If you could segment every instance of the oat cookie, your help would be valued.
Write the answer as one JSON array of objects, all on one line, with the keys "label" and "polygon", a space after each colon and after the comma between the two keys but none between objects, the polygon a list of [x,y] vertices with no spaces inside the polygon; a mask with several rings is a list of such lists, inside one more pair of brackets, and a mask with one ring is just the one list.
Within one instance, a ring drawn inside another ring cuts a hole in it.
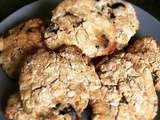
[{"label": "oat cookie", "polygon": [[[93,108],[93,120],[127,120],[131,119],[136,120],[140,119],[147,120],[151,120],[155,117],[157,110],[157,103],[158,103],[156,94],[153,82],[152,72],[150,68],[151,67],[141,65],[141,58],[136,61],[130,58],[135,58],[136,56],[134,54],[122,52],[114,56],[98,65],[97,68],[99,72],[98,73],[102,83],[102,95],[103,97],[95,99],[90,103]],[[98,109],[99,106],[103,106],[103,107]]]},{"label": "oat cookie", "polygon": [[43,20],[36,18],[38,19],[35,19],[29,20],[15,27],[8,31],[8,33],[0,38],[0,51],[1,49],[0,58],[0,63],[1,63],[3,68],[11,78],[17,78],[19,75],[20,69],[22,65],[25,58],[29,55],[35,52],[37,49],[42,47],[43,46],[42,43],[44,27],[45,22]]},{"label": "oat cookie", "polygon": [[49,48],[54,49],[64,44],[69,45],[75,45],[79,47],[86,55],[90,57],[94,57],[111,54],[116,49],[121,49],[128,44],[128,42],[133,35],[135,34],[139,27],[139,23],[137,19],[136,14],[131,4],[120,0],[64,0],[54,11],[53,9],[53,14],[50,25],[45,33],[45,43]]},{"label": "oat cookie", "polygon": [[98,90],[100,86],[100,81],[95,71],[94,66],[88,63],[88,58],[82,54],[80,50],[73,46],[69,46],[71,47],[66,47],[62,49],[56,53],[52,51],[40,50],[35,54],[27,60],[22,70],[19,83],[20,87],[20,92],[23,105],[24,109],[28,112],[34,111],[38,114],[42,112],[46,114],[49,109],[56,110],[71,107],[77,112],[77,116],[80,116],[81,112],[87,107],[90,96],[90,92]]},{"label": "oat cookie", "polygon": [[9,98],[7,105],[7,106],[5,110],[5,117],[9,120],[45,120],[43,119],[48,120],[72,120],[71,116],[69,114],[59,115],[58,116],[58,112],[52,112],[50,109],[50,112],[49,110],[47,114],[35,115],[37,114],[33,111],[32,113],[27,113],[24,109],[22,105],[22,100],[21,102],[20,94],[18,93],[13,95]]},{"label": "oat cookie", "polygon": [[148,37],[144,37],[139,40],[137,40],[133,46],[129,47],[128,52],[135,55],[130,55],[129,53],[128,58],[129,56],[131,61],[135,61],[137,65],[138,66],[145,67],[149,67],[149,68],[151,71],[155,86],[156,90],[159,91],[160,91],[160,48],[158,44],[157,44],[155,39],[153,38],[155,37],[147,36]]}]

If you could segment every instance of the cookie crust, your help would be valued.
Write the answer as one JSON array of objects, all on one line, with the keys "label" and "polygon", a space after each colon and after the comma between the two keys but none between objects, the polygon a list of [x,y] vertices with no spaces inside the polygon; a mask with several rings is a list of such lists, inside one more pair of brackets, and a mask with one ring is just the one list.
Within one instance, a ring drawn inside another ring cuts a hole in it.
[{"label": "cookie crust", "polygon": [[39,51],[30,58],[28,59],[23,68],[21,74],[19,83],[20,87],[20,91],[22,101],[24,106],[23,106],[25,110],[29,112],[34,111],[37,113],[41,113],[43,110],[43,113],[47,112],[50,109],[57,109],[65,107],[72,106],[75,110],[76,111],[78,116],[80,116],[82,112],[86,107],[88,103],[90,97],[90,93],[91,93],[99,88],[101,84],[97,74],[96,73],[93,65],[88,64],[88,57],[84,56],[78,48],[71,46],[69,48],[69,46],[59,51],[61,52],[56,53],[52,51],[41,50]]},{"label": "cookie crust", "polygon": [[26,21],[16,27],[15,27],[8,31],[8,33],[0,38],[0,50],[1,48],[0,59],[1,59],[0,64],[2,64],[3,69],[4,69],[9,76],[10,77],[16,79],[18,78],[20,71],[21,67],[23,66],[23,62],[26,58],[28,56],[34,53],[38,48],[42,48],[43,47],[43,43],[42,43],[45,21],[41,19],[37,18]]},{"label": "cookie crust", "polygon": [[99,56],[106,55],[113,53],[115,49],[121,49],[128,44],[128,42],[133,35],[135,34],[139,27],[139,23],[137,19],[136,14],[133,8],[129,3],[118,0],[98,0],[100,1],[94,0],[64,0],[54,11],[53,9],[53,14],[50,25],[45,33],[45,42],[48,47],[52,49],[59,47],[64,44],[69,45],[76,45],[81,49],[83,53],[90,57],[95,57]]}]

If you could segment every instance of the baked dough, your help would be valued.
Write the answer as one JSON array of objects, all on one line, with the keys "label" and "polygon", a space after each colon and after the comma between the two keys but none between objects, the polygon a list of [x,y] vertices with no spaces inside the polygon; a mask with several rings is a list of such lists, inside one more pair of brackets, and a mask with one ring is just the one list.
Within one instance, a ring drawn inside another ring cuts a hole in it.
[{"label": "baked dough", "polygon": [[34,111],[38,114],[42,112],[46,114],[49,109],[57,110],[63,108],[68,108],[70,105],[76,112],[78,117],[79,117],[88,104],[89,99],[92,92],[98,90],[101,86],[100,81],[96,73],[93,65],[88,63],[88,57],[84,56],[79,49],[73,46],[67,46],[56,53],[52,51],[40,50],[38,52],[28,59],[23,68],[20,77],[20,82],[19,80],[21,98],[23,105],[24,109],[28,112]]},{"label": "baked dough", "polygon": [[3,69],[4,69],[9,76],[9,77],[17,79],[19,75],[20,69],[21,71],[21,66],[23,66],[23,63],[27,56],[28,56],[34,53],[37,49],[42,47],[43,45],[42,41],[43,37],[44,27],[45,23],[42,19],[36,18],[38,19],[32,19],[25,22],[15,27],[8,31],[8,33],[0,38],[0,51],[1,49],[0,58],[0,64],[2,64]]},{"label": "baked dough", "polygon": [[157,47],[156,43],[152,37],[147,37],[137,41],[127,52],[122,52],[115,55],[110,58],[106,59],[97,65],[97,71],[102,83],[101,93],[101,97],[95,96],[95,99],[90,103],[93,108],[93,120],[122,120],[131,119],[136,120],[140,119],[145,120],[152,120],[157,113],[158,101],[153,82],[154,82],[153,71],[152,69],[158,69],[159,66],[157,61],[159,57],[155,54],[155,50],[157,50],[156,45]]},{"label": "baked dough", "polygon": [[6,109],[5,110],[5,117],[10,120],[72,120],[71,116],[68,114],[62,115],[58,115],[58,114],[57,110],[56,112],[50,111],[52,110],[48,111],[48,114],[35,115],[37,114],[33,112],[31,113],[29,113],[25,112],[24,108],[23,108],[21,99],[20,98],[20,94],[18,93],[13,95],[9,98]]},{"label": "baked dough", "polygon": [[139,24],[136,14],[131,4],[120,0],[64,0],[54,11],[53,9],[53,14],[50,25],[45,33],[45,43],[49,48],[54,49],[59,47],[65,44],[68,45],[76,45],[81,49],[83,53],[90,57],[95,57],[99,56],[106,55],[113,53],[115,49],[121,49],[128,44],[128,42],[130,39],[136,32],[138,30]]},{"label": "baked dough", "polygon": [[20,112],[14,112],[13,108],[20,106],[18,102],[8,102],[8,106],[16,105],[13,107],[7,107],[6,112],[7,118],[11,118],[14,120],[18,120],[25,116],[30,120],[48,116],[48,120],[70,120],[72,115],[67,112],[72,110],[77,113],[76,116],[79,120],[81,118],[81,114],[88,104],[92,107],[92,120],[124,120],[128,119],[139,120],[137,119],[152,120],[156,116],[158,107],[158,101],[153,82],[160,81],[155,71],[159,69],[158,54],[159,47],[157,45],[153,37],[144,37],[131,46],[124,52],[120,52],[114,55],[105,58],[96,65],[96,73],[93,64],[88,63],[88,59],[79,49],[74,46],[68,46],[54,52],[43,49],[40,50],[32,56],[28,58],[22,70],[19,83],[20,87],[20,102],[23,107],[19,108]]},{"label": "baked dough", "polygon": [[160,47],[156,42],[155,38],[150,36],[146,36],[148,37],[144,37],[137,41],[136,42],[133,46],[129,47],[128,52],[134,54],[134,56],[130,56],[132,61],[136,61],[137,64],[142,67],[149,67],[149,68],[151,71],[155,86],[156,90],[159,91],[160,91]]}]

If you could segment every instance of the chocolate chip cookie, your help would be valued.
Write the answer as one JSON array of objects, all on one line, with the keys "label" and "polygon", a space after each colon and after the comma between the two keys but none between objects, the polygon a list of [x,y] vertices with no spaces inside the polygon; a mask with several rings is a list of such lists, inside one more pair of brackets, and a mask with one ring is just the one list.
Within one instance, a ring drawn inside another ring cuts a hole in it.
[{"label": "chocolate chip cookie", "polygon": [[48,111],[48,113],[46,114],[40,113],[42,114],[38,115],[34,112],[30,113],[28,113],[24,110],[20,96],[20,94],[18,93],[13,95],[9,98],[6,109],[5,110],[5,117],[9,120],[72,120],[71,116],[68,114],[64,114],[58,115],[58,112],[54,112],[56,111],[53,112],[52,110]]},{"label": "chocolate chip cookie", "polygon": [[43,45],[42,41],[43,37],[44,28],[45,22],[41,19],[37,19],[39,18],[35,19],[29,20],[15,27],[8,31],[5,35],[0,38],[0,51],[1,49],[0,58],[0,63],[1,63],[3,68],[6,72],[11,78],[18,78],[21,67],[22,66],[25,59],[25,58],[31,54],[33,54],[37,49],[42,47]]},{"label": "chocolate chip cookie", "polygon": [[160,91],[160,48],[158,44],[157,44],[155,39],[153,38],[155,37],[148,36],[146,37],[144,37],[139,40],[137,40],[135,44],[133,46],[129,47],[128,52],[134,55],[131,56],[129,53],[128,57],[129,56],[131,61],[135,61],[137,65],[138,66],[145,67],[149,67],[149,68],[151,71],[155,86],[156,90],[159,91]]},{"label": "chocolate chip cookie", "polygon": [[[158,101],[153,82],[154,80],[153,73],[151,68],[147,62],[150,60],[153,61],[158,58],[158,56],[156,57],[149,49],[155,50],[156,45],[152,38],[143,38],[143,40],[141,41],[137,41],[132,47],[129,51],[136,52],[137,50],[137,53],[123,52],[117,54],[98,64],[97,68],[98,74],[101,80],[102,84],[101,93],[101,97],[94,97],[98,99],[93,99],[93,102],[91,102],[91,106],[93,107],[93,119],[96,120],[120,120],[133,119],[137,120],[139,119],[148,120],[152,120],[155,116],[157,111]],[[151,63],[154,67],[154,69],[156,69],[155,64],[159,64],[155,62]],[[147,52],[145,53],[146,50],[150,53],[147,56]],[[100,109],[99,106],[103,106]],[[136,47],[136,50],[133,48]],[[150,44],[153,43],[152,45]]]},{"label": "chocolate chip cookie", "polygon": [[19,80],[21,98],[25,111],[30,112],[35,112],[38,114],[43,112],[45,114],[51,109],[54,111],[64,108],[72,107],[76,112],[78,117],[79,117],[88,104],[89,99],[90,97],[90,93],[99,89],[101,84],[97,74],[96,73],[93,65],[88,63],[88,57],[84,56],[79,49],[73,46],[69,46],[62,49],[56,53],[52,51],[40,50],[37,53],[30,57],[28,59],[24,65],[20,77],[20,82]]},{"label": "chocolate chip cookie", "polygon": [[128,42],[130,39],[136,32],[138,30],[139,24],[136,14],[132,5],[126,2],[119,0],[64,0],[54,11],[53,9],[53,14],[50,25],[47,29],[45,33],[45,42],[48,47],[52,49],[58,48],[63,45],[76,45],[81,49],[83,53],[90,57],[95,57],[99,56],[106,55],[113,53],[115,49],[121,49],[128,44]]}]

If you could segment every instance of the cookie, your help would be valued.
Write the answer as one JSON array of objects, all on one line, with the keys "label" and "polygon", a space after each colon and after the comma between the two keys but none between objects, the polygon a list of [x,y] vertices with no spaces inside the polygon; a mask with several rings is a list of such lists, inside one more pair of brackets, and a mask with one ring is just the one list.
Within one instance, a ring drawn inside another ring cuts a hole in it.
[{"label": "cookie", "polygon": [[130,39],[136,32],[138,30],[139,24],[136,14],[131,4],[120,0],[64,0],[54,11],[53,9],[53,14],[50,25],[47,29],[45,33],[45,43],[49,49],[53,49],[57,48],[63,45],[75,45],[81,49],[83,53],[92,58],[94,57],[111,54],[116,49],[120,50],[121,49],[128,44],[128,42]]},{"label": "cookie", "polygon": [[38,19],[35,19],[29,20],[15,27],[8,31],[8,33],[0,38],[0,51],[1,49],[0,58],[1,59],[0,64],[2,64],[3,69],[4,69],[9,76],[9,77],[14,78],[18,78],[21,66],[22,66],[25,59],[25,58],[31,54],[32,54],[39,48],[43,47],[43,43],[42,43],[44,28],[45,23],[43,20],[36,18]]},{"label": "cookie", "polygon": [[24,119],[29,120],[30,118],[28,114],[27,116],[27,114],[22,111],[24,111],[22,107],[20,99],[20,96],[17,92],[17,94],[10,96],[9,100],[8,101],[7,106],[5,110],[5,117],[10,120],[17,120]]},{"label": "cookie", "polygon": [[134,56],[128,55],[130,57],[131,61],[136,61],[137,65],[141,66],[142,67],[149,67],[149,68],[151,71],[155,86],[156,90],[159,91],[160,91],[160,48],[158,44],[157,44],[155,39],[154,38],[150,36],[147,36],[142,38],[138,40],[137,40],[133,46],[129,47],[128,52],[132,54],[134,54]]},{"label": "cookie", "polygon": [[48,111],[48,113],[44,115],[44,114],[39,115],[39,116],[34,113],[35,112],[29,113],[25,112],[24,108],[23,108],[21,99],[20,98],[20,94],[18,93],[13,95],[9,98],[6,109],[5,110],[5,117],[10,120],[25,120],[23,119],[28,120],[43,120],[41,119],[50,120],[72,120],[71,116],[69,114],[63,115],[57,115],[55,114],[59,114],[55,112],[56,113],[52,113],[52,111]]},{"label": "cookie", "polygon": [[[97,66],[98,75],[101,80],[102,84],[101,93],[103,93],[99,99],[96,95],[97,100],[95,99],[90,103],[93,108],[93,120],[122,120],[131,119],[136,120],[140,119],[147,120],[151,120],[155,117],[157,110],[158,104],[157,106],[158,101],[153,82],[152,72],[150,68],[151,67],[140,65],[141,61],[140,62],[141,58],[140,59],[136,61],[130,58],[134,58],[137,57],[133,54],[123,52],[116,55],[115,55],[101,63]],[[99,108],[99,106],[103,106],[103,108]]]},{"label": "cookie", "polygon": [[84,56],[79,49],[73,46],[69,46],[62,49],[56,53],[52,51],[40,50],[26,61],[22,70],[19,83],[20,87],[20,92],[23,105],[24,109],[28,112],[34,111],[38,114],[42,112],[45,114],[48,110],[52,109],[53,111],[65,108],[72,108],[77,113],[77,117],[79,117],[88,104],[89,99],[92,92],[97,90],[101,86],[100,81],[93,65],[88,63],[88,57]]}]

